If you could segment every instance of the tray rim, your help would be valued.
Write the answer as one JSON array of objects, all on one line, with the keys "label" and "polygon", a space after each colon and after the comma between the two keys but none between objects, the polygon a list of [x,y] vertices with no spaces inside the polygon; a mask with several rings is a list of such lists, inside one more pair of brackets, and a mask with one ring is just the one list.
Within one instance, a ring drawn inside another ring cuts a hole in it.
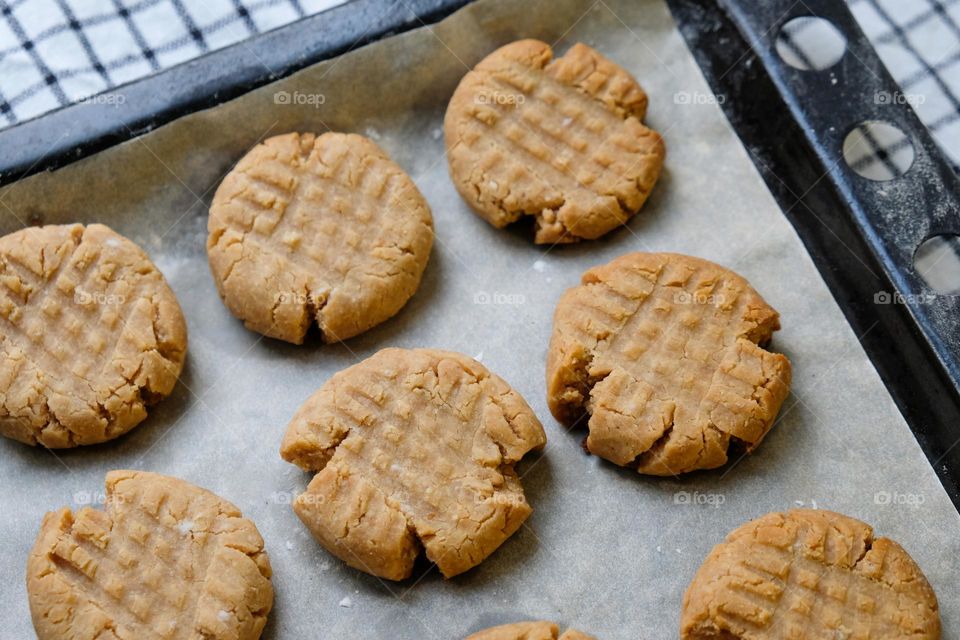
[{"label": "tray rim", "polygon": [[[342,4],[164,69],[158,72],[103,91],[83,101],[64,106],[0,130],[0,189],[39,172],[57,169],[148,132],[178,118],[222,103],[314,64],[384,38],[437,22],[473,0],[348,0]],[[96,96],[123,95],[125,100],[97,101]]]}]

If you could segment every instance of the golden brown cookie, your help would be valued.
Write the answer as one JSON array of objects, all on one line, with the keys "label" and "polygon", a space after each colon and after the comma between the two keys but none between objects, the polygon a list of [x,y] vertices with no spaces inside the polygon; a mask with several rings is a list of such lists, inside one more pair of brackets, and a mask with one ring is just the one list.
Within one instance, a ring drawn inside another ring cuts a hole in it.
[{"label": "golden brown cookie", "polygon": [[28,444],[61,448],[107,441],[129,431],[147,416],[146,407],[171,393],[183,367],[187,342],[186,327],[178,302],[160,272],[137,245],[101,224],[29,227],[0,238],[0,434]]},{"label": "golden brown cookie", "polygon": [[176,478],[138,471],[113,471],[106,475],[106,510],[85,507],[74,513],[66,508],[47,514],[27,563],[27,587],[33,623],[39,640],[91,640],[164,639],[254,640],[259,638],[273,603],[270,563],[255,525],[230,503],[208,491]]},{"label": "golden brown cookie", "polygon": [[344,340],[365,331],[396,314],[417,289],[434,240],[430,208],[408,175],[373,142],[359,135],[328,132],[321,135],[292,133],[269,138],[248,152],[222,182],[213,199],[209,216],[207,250],[214,281],[228,309],[250,329],[294,344],[301,344],[311,324],[317,322],[325,342]]},{"label": "golden brown cookie", "polygon": [[659,135],[642,124],[649,99],[630,74],[588,46],[577,43],[555,61],[550,45],[536,40],[520,40],[493,51],[462,79],[447,108],[444,126],[446,147],[451,177],[461,195],[479,215],[499,229],[526,216],[534,217],[536,243],[554,243],[596,238],[623,224],[642,207],[660,174],[666,150]]},{"label": "golden brown cookie", "polygon": [[918,566],[896,542],[886,538],[874,538],[870,525],[837,513],[802,509],[769,514],[740,526],[713,549],[696,574],[684,597],[680,634],[682,640],[778,640],[785,639],[908,640],[934,640],[941,637],[937,598]]},{"label": "golden brown cookie", "polygon": [[572,629],[569,629],[560,635],[558,625],[548,622],[538,621],[536,622],[525,622],[502,625],[484,630],[468,636],[465,640],[597,640],[593,637]]},{"label": "golden brown cookie", "polygon": [[422,548],[447,578],[478,565],[518,529],[531,511],[513,465],[527,453],[546,444],[542,426],[524,399],[503,380],[472,359],[457,353],[425,349],[385,349],[356,365],[337,373],[306,401],[289,424],[280,452],[284,459],[317,474],[293,504],[295,512],[323,546],[352,567],[383,578],[398,580],[408,577]]},{"label": "golden brown cookie", "polygon": [[741,276],[706,260],[678,254],[631,253],[584,273],[581,285],[566,291],[557,305],[547,364],[548,403],[555,418],[570,425],[589,413],[587,446],[592,453],[645,474],[668,475],[717,467],[727,462],[729,446],[736,441],[751,452],[764,438],[789,390],[791,370],[787,357],[761,349],[779,327],[779,316]]}]

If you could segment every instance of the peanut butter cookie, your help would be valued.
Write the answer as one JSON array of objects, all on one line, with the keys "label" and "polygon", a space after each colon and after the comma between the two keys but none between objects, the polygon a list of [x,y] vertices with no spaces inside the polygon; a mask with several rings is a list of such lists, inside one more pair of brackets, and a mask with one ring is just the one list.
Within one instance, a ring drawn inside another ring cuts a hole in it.
[{"label": "peanut butter cookie", "polygon": [[183,367],[187,342],[186,327],[178,302],[160,272],[137,245],[101,224],[29,227],[0,238],[0,434],[28,444],[60,448],[104,442],[129,431],[147,416],[146,407],[170,394]]},{"label": "peanut butter cookie", "polygon": [[255,525],[244,517],[234,505],[205,490],[181,480],[152,473],[133,471],[113,471],[106,475],[106,510],[85,507],[74,513],[65,508],[46,515],[27,564],[27,587],[33,623],[39,640],[209,639],[214,640],[255,640],[259,638],[273,603],[270,563]]},{"label": "peanut butter cookie", "polygon": [[558,625],[552,623],[539,621],[537,622],[525,622],[502,625],[484,630],[471,635],[464,640],[597,640],[572,628],[560,635]]},{"label": "peanut butter cookie", "polygon": [[521,40],[502,47],[490,54],[462,79],[446,110],[444,129],[450,173],[459,192],[480,216],[499,229],[526,216],[534,217],[536,242],[551,244],[597,238],[623,224],[642,207],[659,176],[666,151],[659,135],[642,124],[649,98],[629,73],[586,45],[576,43],[564,56],[554,60],[550,45],[536,40]]},{"label": "peanut butter cookie", "polygon": [[401,580],[411,575],[414,561],[422,549],[447,578],[478,565],[518,529],[531,512],[513,465],[527,453],[546,444],[542,426],[523,398],[503,380],[472,359],[456,353],[424,349],[385,349],[356,365],[337,373],[307,400],[292,419],[282,444],[281,457],[307,471],[317,472],[304,493],[294,501],[294,511],[324,547],[352,567],[383,578]]},{"label": "peanut butter cookie", "polygon": [[768,432],[789,390],[791,370],[787,357],[761,349],[779,327],[779,316],[741,276],[708,261],[679,254],[632,253],[584,273],[581,285],[566,291],[557,305],[547,367],[548,404],[555,418],[570,425],[589,413],[587,446],[591,453],[645,474],[668,475],[717,467],[727,462],[729,445],[736,441],[752,452]]},{"label": "peanut butter cookie", "polygon": [[344,340],[365,331],[396,314],[417,289],[434,240],[430,208],[408,175],[373,142],[359,135],[330,132],[321,135],[292,133],[269,138],[249,151],[223,181],[216,193],[209,213],[207,250],[212,273],[220,294],[229,310],[250,329],[294,344],[301,344],[311,324],[317,322],[325,342]]},{"label": "peanut butter cookie", "polygon": [[887,538],[874,538],[870,525],[833,512],[801,509],[769,514],[740,526],[713,549],[696,574],[684,598],[680,634],[682,640],[777,640],[791,638],[869,640],[934,640],[941,637],[937,598],[919,567],[897,543]]}]

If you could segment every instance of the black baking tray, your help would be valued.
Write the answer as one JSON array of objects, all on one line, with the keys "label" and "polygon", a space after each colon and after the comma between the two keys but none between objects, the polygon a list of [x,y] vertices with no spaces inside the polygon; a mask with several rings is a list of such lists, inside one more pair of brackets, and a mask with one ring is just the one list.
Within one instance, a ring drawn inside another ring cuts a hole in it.
[{"label": "black baking tray", "polygon": [[[765,0],[759,3],[748,0],[667,0],[682,33],[723,109],[785,215],[793,225],[955,505],[960,511],[960,297],[940,295],[928,288],[912,264],[917,247],[927,238],[945,233],[960,234],[960,180],[910,105],[875,99],[879,95],[897,95],[898,88],[844,2],[837,0]],[[916,156],[908,172],[892,181],[874,182],[857,174],[842,160],[842,143],[847,134],[864,121],[883,121],[898,127],[912,142]],[[802,71],[786,65],[775,51],[775,41],[782,25],[803,15],[828,19],[847,39],[847,52],[835,66],[823,71]]]},{"label": "black baking tray", "polygon": [[[909,105],[873,99],[882,91],[894,96],[898,89],[843,2],[836,0],[764,0],[666,0],[682,33],[723,109],[778,203],[794,226],[952,500],[960,511],[960,298],[931,294],[913,267],[913,254],[923,239],[942,233],[960,233],[960,182]],[[60,167],[141,134],[188,113],[215,105],[305,67],[384,37],[438,21],[471,0],[353,0],[348,3],[123,86],[124,101],[85,101],[0,131],[0,186],[31,174]],[[871,120],[890,122],[906,134],[914,146],[915,160],[907,174],[880,184],[860,177],[842,162],[842,139],[859,123]],[[780,61],[774,43],[781,26],[791,19],[812,14],[829,20],[847,38],[847,54],[828,71],[799,71]],[[877,304],[889,299],[902,301],[896,304]]]}]

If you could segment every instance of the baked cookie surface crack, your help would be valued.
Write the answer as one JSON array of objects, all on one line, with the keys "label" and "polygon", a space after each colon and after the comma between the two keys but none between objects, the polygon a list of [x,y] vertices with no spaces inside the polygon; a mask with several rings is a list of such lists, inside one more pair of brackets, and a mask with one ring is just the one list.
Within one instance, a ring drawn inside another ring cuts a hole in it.
[{"label": "baked cookie surface crack", "polygon": [[98,443],[120,436],[141,422],[147,415],[146,407],[171,393],[184,364],[187,338],[185,322],[175,296],[156,267],[138,246],[105,226],[76,224],[27,228],[0,238],[0,434],[27,443],[59,448]]},{"label": "baked cookie surface crack", "polygon": [[27,587],[34,626],[39,640],[169,640],[205,638],[212,640],[256,640],[260,635],[273,602],[270,564],[257,528],[232,505],[210,492],[178,479],[146,472],[116,470],[106,475],[106,510],[83,507],[75,513],[66,508],[46,515],[27,564]]},{"label": "baked cookie surface crack", "polygon": [[248,152],[222,182],[215,195],[208,220],[207,255],[218,290],[228,309],[251,330],[296,344],[302,343],[310,326],[316,323],[326,343],[350,338],[386,320],[398,312],[417,289],[432,246],[433,232],[430,209],[411,179],[374,143],[359,135],[329,132],[321,135],[293,133],[269,138]]},{"label": "baked cookie surface crack", "polygon": [[734,441],[753,451],[767,433],[789,390],[791,370],[787,357],[762,349],[779,325],[779,315],[737,274],[704,260],[683,255],[633,253],[585,272],[581,285],[568,290],[557,304],[547,366],[548,405],[556,418],[569,426],[588,415],[588,451],[622,466],[630,466],[645,474],[668,475],[718,467],[727,461],[729,447]]},{"label": "baked cookie surface crack", "polygon": [[738,527],[713,549],[696,574],[684,597],[681,624],[681,640],[772,640],[784,638],[871,640],[935,640],[941,636],[937,598],[919,567],[901,546],[887,538],[875,538],[872,529],[863,522],[837,513],[798,508],[784,513],[772,513]]},{"label": "baked cookie surface crack", "polygon": [[423,349],[385,349],[356,365],[337,373],[304,403],[289,425],[281,447],[282,458],[316,475],[294,503],[295,512],[322,545],[353,568],[398,581],[409,576],[421,549],[446,577],[457,575],[480,563],[518,529],[531,512],[514,466],[525,454],[546,444],[542,426],[521,396],[478,362],[457,353]]},{"label": "baked cookie surface crack", "polygon": [[450,174],[459,192],[482,218],[499,228],[531,215],[535,221],[535,243],[563,243],[596,238],[623,224],[642,207],[659,176],[665,152],[660,135],[642,124],[649,99],[631,75],[587,45],[575,44],[563,57],[554,59],[550,45],[534,40],[521,40],[495,50],[462,79],[447,108],[444,127]]}]

